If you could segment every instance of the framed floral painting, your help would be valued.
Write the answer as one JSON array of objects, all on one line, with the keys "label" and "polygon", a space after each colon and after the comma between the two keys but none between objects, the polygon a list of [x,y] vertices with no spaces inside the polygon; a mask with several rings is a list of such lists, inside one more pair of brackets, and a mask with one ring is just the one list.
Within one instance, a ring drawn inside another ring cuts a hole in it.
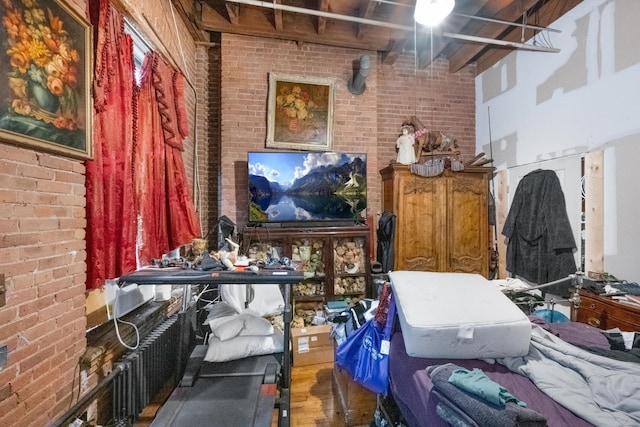
[{"label": "framed floral painting", "polygon": [[332,144],[334,81],[330,79],[301,77],[274,73],[270,73],[269,81],[267,137],[266,148],[273,148],[318,151],[327,151],[331,149]]},{"label": "framed floral painting", "polygon": [[92,157],[92,106],[91,97],[92,33],[91,27],[84,17],[61,0],[1,0],[0,5],[0,43],[2,48],[0,52],[0,141],[26,146],[84,159]]}]

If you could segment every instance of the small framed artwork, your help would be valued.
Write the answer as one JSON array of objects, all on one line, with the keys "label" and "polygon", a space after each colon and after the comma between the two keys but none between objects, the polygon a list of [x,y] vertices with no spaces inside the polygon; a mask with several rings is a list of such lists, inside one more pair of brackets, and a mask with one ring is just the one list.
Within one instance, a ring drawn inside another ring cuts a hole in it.
[{"label": "small framed artwork", "polygon": [[270,72],[269,80],[267,138],[266,147],[271,148],[313,151],[329,151],[332,146],[334,83],[332,79],[294,76]]},{"label": "small framed artwork", "polygon": [[91,95],[92,57],[92,28],[85,18],[62,0],[3,0],[0,4],[0,43],[2,47],[0,54],[0,141],[43,150],[83,159],[93,158],[92,131],[93,105]]}]

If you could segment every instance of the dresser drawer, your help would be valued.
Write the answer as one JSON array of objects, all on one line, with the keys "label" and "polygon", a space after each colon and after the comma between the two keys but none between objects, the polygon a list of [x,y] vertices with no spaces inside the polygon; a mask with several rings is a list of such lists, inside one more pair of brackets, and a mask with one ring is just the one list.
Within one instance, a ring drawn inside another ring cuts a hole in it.
[{"label": "dresser drawer", "polygon": [[616,301],[608,297],[603,297],[581,293],[581,301],[577,313],[576,320],[601,329],[605,329],[619,328],[623,331],[640,331],[640,309],[638,309]]}]

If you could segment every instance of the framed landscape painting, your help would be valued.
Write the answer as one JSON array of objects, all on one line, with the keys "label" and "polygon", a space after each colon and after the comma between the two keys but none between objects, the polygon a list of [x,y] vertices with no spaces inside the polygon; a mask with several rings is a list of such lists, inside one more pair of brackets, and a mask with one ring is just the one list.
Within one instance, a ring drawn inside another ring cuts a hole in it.
[{"label": "framed landscape painting", "polygon": [[92,30],[85,18],[61,0],[3,0],[0,4],[0,43],[2,47],[0,54],[0,141],[44,150],[84,159],[92,158],[92,107],[91,90],[92,56]]},{"label": "framed landscape painting", "polygon": [[334,90],[334,81],[330,79],[294,76],[270,72],[269,79],[267,136],[266,148],[271,148],[315,151],[327,151],[331,149],[332,143]]}]

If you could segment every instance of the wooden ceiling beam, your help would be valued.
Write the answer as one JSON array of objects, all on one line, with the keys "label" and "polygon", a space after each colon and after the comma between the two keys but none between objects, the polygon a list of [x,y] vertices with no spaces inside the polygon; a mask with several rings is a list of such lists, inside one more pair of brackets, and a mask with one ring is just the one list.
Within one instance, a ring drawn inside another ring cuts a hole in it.
[{"label": "wooden ceiling beam", "polygon": [[238,25],[239,23],[239,16],[240,4],[236,3],[225,2],[225,5],[231,24]]},{"label": "wooden ceiling beam", "polygon": [[271,21],[272,14],[267,9],[248,6],[242,6],[242,18],[238,24],[232,24],[223,9],[216,9],[207,4],[203,3],[201,22],[204,30],[223,33],[230,33],[250,36],[317,44],[339,47],[343,47],[363,50],[384,51],[387,47],[389,36],[389,28],[379,28],[363,40],[356,39],[353,29],[353,23],[336,20],[332,21],[331,34],[317,34],[315,17],[308,15],[283,13],[283,27],[286,31],[276,31]]},{"label": "wooden ceiling beam", "polygon": [[407,38],[396,39],[390,40],[389,45],[386,51],[382,55],[381,62],[386,65],[392,65],[396,61],[399,56],[404,50],[404,48],[407,43]]},{"label": "wooden ceiling beam", "polygon": [[[378,3],[376,0],[367,0],[364,7],[359,10],[359,15],[361,18],[372,19],[375,9]],[[362,24],[357,24],[357,33],[356,38],[360,40],[363,38],[369,26]]]},{"label": "wooden ceiling beam", "polygon": [[[318,18],[317,16],[317,26],[318,26],[317,30],[318,34],[324,34],[326,30],[326,27],[327,19],[328,18],[319,16]],[[320,11],[327,12],[329,8],[329,0],[319,0],[319,9]]]},{"label": "wooden ceiling beam", "polygon": [[201,42],[208,41],[208,35],[202,28],[200,16],[201,10],[200,3],[187,0],[172,0],[172,4],[188,30],[194,41]]},{"label": "wooden ceiling beam", "polygon": [[[273,9],[274,17],[274,25],[275,29],[279,31],[283,30],[283,23],[282,10],[277,9]],[[275,4],[281,4],[281,0],[273,0],[274,5]]]}]

